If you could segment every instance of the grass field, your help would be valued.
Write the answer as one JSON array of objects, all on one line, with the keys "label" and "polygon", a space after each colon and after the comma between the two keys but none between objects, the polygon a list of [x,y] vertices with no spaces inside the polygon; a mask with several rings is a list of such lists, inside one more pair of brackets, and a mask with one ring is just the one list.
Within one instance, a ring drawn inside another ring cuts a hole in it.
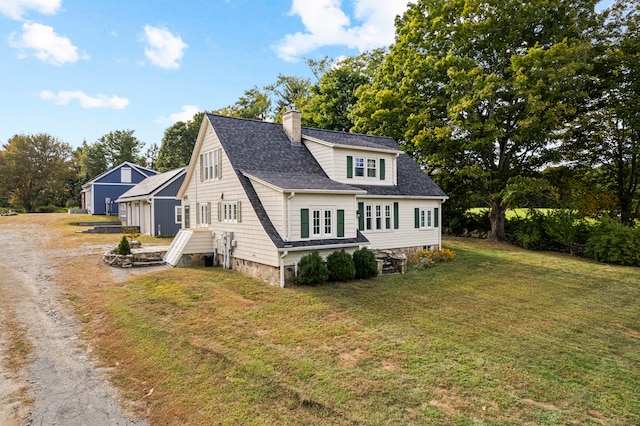
[{"label": "grass field", "polygon": [[[151,424],[183,425],[236,424],[338,424],[514,424],[640,424],[640,269],[611,266],[565,255],[527,251],[511,246],[470,239],[445,239],[445,246],[456,250],[456,260],[426,270],[318,287],[276,288],[234,272],[213,268],[173,269],[152,273],[123,282],[115,282],[110,270],[98,256],[82,255],[55,269],[69,299],[74,304],[96,358],[132,405],[125,407],[150,418]],[[42,221],[47,228],[42,244],[53,249],[82,253],[84,247],[118,243],[119,235],[78,234],[68,215],[26,215],[4,221]]]},{"label": "grass field", "polygon": [[158,424],[640,424],[640,270],[602,265],[564,255],[528,252],[514,247],[474,240],[448,239],[444,244],[458,252],[455,261],[427,270],[312,288],[276,288],[237,273],[214,268],[175,269],[143,276],[116,286],[104,286],[99,292],[79,294],[77,303],[104,363],[113,369],[113,381]]}]

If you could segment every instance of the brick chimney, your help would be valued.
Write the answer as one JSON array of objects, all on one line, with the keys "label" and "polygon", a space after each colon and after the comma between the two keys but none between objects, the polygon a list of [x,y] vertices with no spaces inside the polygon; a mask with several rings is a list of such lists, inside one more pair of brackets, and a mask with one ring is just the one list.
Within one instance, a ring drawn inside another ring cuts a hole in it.
[{"label": "brick chimney", "polygon": [[293,143],[301,143],[301,112],[296,110],[287,110],[283,115],[282,120],[283,128]]}]

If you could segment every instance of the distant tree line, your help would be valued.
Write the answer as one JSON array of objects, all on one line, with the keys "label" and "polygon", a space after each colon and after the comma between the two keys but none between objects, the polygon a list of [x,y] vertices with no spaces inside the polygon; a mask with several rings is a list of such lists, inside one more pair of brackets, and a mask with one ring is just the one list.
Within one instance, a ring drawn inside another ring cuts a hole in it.
[{"label": "distant tree line", "polygon": [[[618,0],[606,11],[596,12],[597,0],[550,0],[545,2],[514,0],[420,0],[410,3],[404,15],[397,17],[395,42],[387,49],[379,49],[340,59],[306,60],[315,80],[280,74],[270,86],[248,88],[235,103],[210,112],[231,116],[278,122],[288,108],[300,109],[304,126],[392,136],[451,197],[445,205],[445,221],[457,219],[471,207],[487,207],[491,230],[490,238],[505,240],[505,211],[512,207],[554,207],[571,209],[581,216],[611,216],[630,226],[640,218],[640,4],[635,0]],[[86,143],[68,157],[78,183],[83,182],[126,157],[128,161],[142,162],[161,171],[188,165],[204,113],[199,111],[190,121],[176,123],[166,130],[159,147],[154,144],[143,157],[132,131],[111,132],[92,144]],[[8,159],[10,142],[0,154],[0,161]],[[7,191],[0,195],[0,203],[8,198]],[[70,198],[78,189],[66,191]]]}]

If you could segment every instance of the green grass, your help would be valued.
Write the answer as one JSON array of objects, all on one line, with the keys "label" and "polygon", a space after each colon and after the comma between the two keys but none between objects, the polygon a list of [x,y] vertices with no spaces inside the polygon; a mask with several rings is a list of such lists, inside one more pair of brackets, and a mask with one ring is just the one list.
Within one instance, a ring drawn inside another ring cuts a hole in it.
[{"label": "green grass", "polygon": [[444,244],[458,253],[455,261],[422,271],[317,287],[276,288],[234,272],[215,268],[179,269],[143,276],[104,293],[102,299],[112,328],[105,332],[101,355],[117,364],[115,379],[124,388],[136,389],[136,383],[145,382],[145,390],[155,389],[149,398],[151,421],[160,424],[564,424],[640,424],[640,270],[604,265],[564,255],[531,252],[477,240],[449,239]]}]

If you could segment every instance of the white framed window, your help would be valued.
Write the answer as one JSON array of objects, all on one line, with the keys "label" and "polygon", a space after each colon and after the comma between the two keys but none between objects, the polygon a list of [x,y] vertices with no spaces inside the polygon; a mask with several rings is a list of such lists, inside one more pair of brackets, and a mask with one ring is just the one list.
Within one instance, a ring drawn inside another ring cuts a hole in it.
[{"label": "white framed window", "polygon": [[377,170],[376,166],[377,162],[376,159],[367,159],[367,177],[370,178],[376,178],[377,176]]},{"label": "white framed window", "polygon": [[132,181],[132,172],[130,167],[124,167],[122,168],[121,169],[121,183],[131,183]]},{"label": "white framed window", "polygon": [[200,223],[201,227],[207,227],[208,225],[208,205],[209,204],[204,203],[200,204]]},{"label": "white framed window", "polygon": [[223,222],[230,223],[239,223],[239,202],[225,202],[221,204],[220,208],[221,210],[220,214],[220,218]]},{"label": "white framed window", "polygon": [[182,224],[183,219],[183,215],[182,206],[176,206],[175,209],[175,223],[178,224]]},{"label": "white framed window", "polygon": [[201,165],[201,181],[207,181],[221,178],[221,165],[222,153],[221,148],[214,150],[203,153],[200,157]]},{"label": "white framed window", "polygon": [[385,214],[385,229],[391,229],[392,227],[392,222],[391,205],[387,204],[385,206],[384,204]]},{"label": "white framed window", "polygon": [[324,238],[333,236],[334,232],[333,213],[333,209],[329,208],[316,208],[311,210],[311,234],[312,238],[324,237]]},{"label": "white framed window", "polygon": [[354,160],[354,175],[357,177],[364,177],[365,163],[365,159],[361,157],[355,157]]},{"label": "white framed window", "polygon": [[366,206],[365,204],[365,230],[369,230],[373,229],[372,214],[372,210],[373,206],[371,204],[367,204]]},{"label": "white framed window", "polygon": [[433,228],[437,228],[439,220],[438,215],[438,208],[432,209],[426,209],[416,208],[415,211],[416,219],[415,228],[426,229]]}]

